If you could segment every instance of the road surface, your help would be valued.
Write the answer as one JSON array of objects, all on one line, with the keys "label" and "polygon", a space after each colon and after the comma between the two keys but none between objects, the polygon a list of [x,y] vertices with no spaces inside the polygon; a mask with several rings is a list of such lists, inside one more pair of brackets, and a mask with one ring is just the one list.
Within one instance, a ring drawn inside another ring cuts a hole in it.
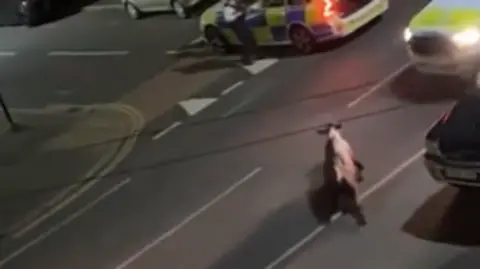
[{"label": "road surface", "polygon": [[173,15],[154,16],[141,21],[131,21],[122,10],[101,10],[97,11],[86,11],[70,17],[34,28],[18,27],[8,27],[0,28],[2,39],[0,43],[0,81],[2,85],[2,92],[12,106],[25,108],[40,107],[54,103],[67,103],[86,104],[115,101],[138,85],[169,66],[176,59],[165,54],[166,50],[174,49],[198,37],[198,26],[195,20],[179,20]]},{"label": "road surface", "polygon": [[[2,268],[87,268],[110,269],[137,268],[204,268],[208,269],[259,268],[385,268],[472,268],[478,261],[474,250],[467,248],[479,242],[475,227],[465,220],[474,214],[465,206],[478,203],[474,195],[467,192],[459,196],[456,190],[436,184],[427,175],[421,161],[424,133],[462,91],[451,81],[429,80],[416,74],[410,67],[402,46],[401,34],[409,18],[424,5],[425,1],[395,1],[391,2],[391,10],[379,23],[373,25],[355,39],[333,50],[306,57],[283,58],[270,68],[246,81],[202,111],[187,118],[176,108],[166,116],[150,122],[140,137],[136,149],[114,174],[50,219],[24,235],[5,248],[0,264]],[[366,168],[364,181],[361,191],[369,225],[359,230],[347,216],[338,218],[329,226],[318,225],[318,218],[326,205],[318,177],[324,139],[315,134],[315,127],[334,119],[345,120],[345,135],[350,139]]]}]

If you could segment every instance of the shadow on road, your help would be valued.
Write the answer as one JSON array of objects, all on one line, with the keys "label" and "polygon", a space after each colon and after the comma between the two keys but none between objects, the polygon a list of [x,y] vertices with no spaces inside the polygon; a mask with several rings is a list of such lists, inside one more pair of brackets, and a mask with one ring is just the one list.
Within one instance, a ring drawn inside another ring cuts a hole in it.
[{"label": "shadow on road", "polygon": [[312,170],[308,172],[307,176],[310,184],[309,189],[307,192],[307,197],[310,210],[317,220],[319,224],[325,224],[329,222],[332,216],[337,210],[336,206],[334,203],[333,194],[337,183],[333,179],[334,177],[328,169],[325,169],[323,163],[315,166]]},{"label": "shadow on road", "polygon": [[445,187],[439,192],[429,198],[406,222],[402,228],[403,231],[416,237],[425,240],[453,245],[468,246],[476,246],[480,245],[480,232],[478,228],[480,225],[480,216],[477,211],[480,205],[480,194],[479,190],[458,189],[453,187]]},{"label": "shadow on road", "polygon": [[480,263],[480,250],[478,249],[471,249],[467,251],[466,251],[452,259],[443,265],[437,268],[438,269],[466,269],[477,268],[477,267]]},{"label": "shadow on road", "polygon": [[[279,208],[275,211],[265,217],[244,240],[239,242],[232,250],[226,252],[208,268],[211,269],[234,269],[257,268],[263,268],[269,263],[279,257],[282,253],[300,240],[315,228],[315,222],[309,217],[308,207],[303,199],[297,199]],[[258,250],[262,250],[262,255],[258,255]]]},{"label": "shadow on road", "polygon": [[219,70],[237,67],[240,62],[219,59],[205,59],[183,67],[175,68],[174,71],[176,71],[180,72],[184,74],[195,74],[201,72],[203,72],[213,70]]},{"label": "shadow on road", "polygon": [[452,100],[455,100],[461,96],[465,91],[468,85],[464,82],[454,77],[445,77],[422,74],[416,71],[414,67],[409,67],[392,81],[390,84],[390,91],[400,100],[416,104],[422,104],[435,103]]}]

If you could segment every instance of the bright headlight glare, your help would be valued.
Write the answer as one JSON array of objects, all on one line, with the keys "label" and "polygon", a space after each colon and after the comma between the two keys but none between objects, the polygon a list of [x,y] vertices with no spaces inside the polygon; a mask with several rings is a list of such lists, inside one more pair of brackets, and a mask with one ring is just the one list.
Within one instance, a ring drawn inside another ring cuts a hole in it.
[{"label": "bright headlight glare", "polygon": [[433,155],[440,156],[441,154],[441,153],[438,146],[438,142],[429,140],[426,140],[425,147],[426,152]]},{"label": "bright headlight glare", "polygon": [[452,38],[455,43],[461,46],[467,46],[475,44],[480,40],[480,32],[476,29],[468,29],[463,31],[456,34],[454,34]]},{"label": "bright headlight glare", "polygon": [[410,29],[406,28],[404,31],[403,35],[404,39],[404,40],[408,42],[411,38],[412,37],[412,33],[411,33]]}]

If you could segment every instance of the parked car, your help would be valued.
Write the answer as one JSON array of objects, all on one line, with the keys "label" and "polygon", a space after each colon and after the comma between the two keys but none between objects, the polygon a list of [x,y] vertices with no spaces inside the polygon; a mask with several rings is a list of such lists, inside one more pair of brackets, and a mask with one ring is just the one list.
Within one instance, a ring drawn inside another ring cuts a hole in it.
[{"label": "parked car", "polygon": [[132,19],[138,19],[142,17],[145,13],[151,12],[168,11],[173,10],[178,17],[184,19],[191,17],[191,13],[192,7],[200,2],[200,0],[122,0],[122,3],[125,9],[125,10]]},{"label": "parked car", "polygon": [[449,185],[465,187],[480,187],[480,97],[477,92],[471,94],[467,94],[456,103],[451,111],[449,111],[434,124],[428,132],[426,136],[426,151],[424,157],[425,165],[430,175],[437,181],[449,184]]}]

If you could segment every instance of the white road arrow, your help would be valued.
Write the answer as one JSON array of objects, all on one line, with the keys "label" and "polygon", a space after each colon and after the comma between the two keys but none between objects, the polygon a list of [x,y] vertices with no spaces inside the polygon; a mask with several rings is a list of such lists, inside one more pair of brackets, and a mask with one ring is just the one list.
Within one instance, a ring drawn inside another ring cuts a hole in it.
[{"label": "white road arrow", "polygon": [[190,115],[188,116],[193,116],[212,104],[218,100],[215,98],[194,98],[196,99],[191,99],[179,102],[179,105],[183,107],[183,109]]}]

